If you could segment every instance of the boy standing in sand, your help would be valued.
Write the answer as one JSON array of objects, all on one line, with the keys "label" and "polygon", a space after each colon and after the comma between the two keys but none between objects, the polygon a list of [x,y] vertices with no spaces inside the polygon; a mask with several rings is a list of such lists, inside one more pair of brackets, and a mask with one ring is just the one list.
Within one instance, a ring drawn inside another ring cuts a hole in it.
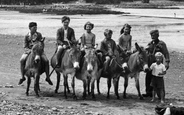
[{"label": "boy standing in sand", "polygon": [[153,79],[152,77],[151,85],[153,88],[152,96],[152,100],[151,100],[152,102],[155,101],[155,97],[156,93],[160,93],[161,101],[161,103],[164,103],[165,97],[164,79],[163,78],[166,73],[166,68],[164,64],[162,64],[163,58],[163,54],[160,52],[158,52],[155,54],[156,62],[151,65],[150,68],[152,71]]}]

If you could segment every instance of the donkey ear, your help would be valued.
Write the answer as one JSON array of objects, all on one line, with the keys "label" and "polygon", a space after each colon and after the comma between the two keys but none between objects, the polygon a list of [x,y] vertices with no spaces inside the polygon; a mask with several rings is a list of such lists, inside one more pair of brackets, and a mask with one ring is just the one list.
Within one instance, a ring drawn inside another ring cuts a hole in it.
[{"label": "donkey ear", "polygon": [[44,36],[41,40],[41,42],[44,42],[45,38]]},{"label": "donkey ear", "polygon": [[136,41],[135,46],[137,50],[137,51],[141,52],[142,51],[140,47]]},{"label": "donkey ear", "polygon": [[98,48],[98,44],[95,44],[94,49],[97,49]]}]

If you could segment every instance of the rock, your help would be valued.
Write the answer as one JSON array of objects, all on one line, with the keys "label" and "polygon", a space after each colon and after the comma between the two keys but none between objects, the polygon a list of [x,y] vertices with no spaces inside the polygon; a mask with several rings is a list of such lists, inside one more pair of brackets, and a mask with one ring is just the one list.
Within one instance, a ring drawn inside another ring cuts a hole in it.
[{"label": "rock", "polygon": [[25,112],[24,115],[30,115],[30,112]]},{"label": "rock", "polygon": [[0,94],[5,95],[5,93],[4,92],[0,92]]},{"label": "rock", "polygon": [[74,109],[73,108],[72,106],[70,106],[66,108],[70,109]]},{"label": "rock", "polygon": [[88,115],[92,114],[93,115],[93,112],[89,111],[84,111],[84,113]]},{"label": "rock", "polygon": [[17,115],[24,115],[20,112],[17,112]]},{"label": "rock", "polygon": [[13,88],[13,85],[5,85],[5,88]]},{"label": "rock", "polygon": [[52,110],[50,109],[48,109],[48,112],[52,112]]},{"label": "rock", "polygon": [[57,106],[62,109],[65,107],[61,106]]},{"label": "rock", "polygon": [[54,112],[59,111],[55,106],[54,108],[53,106],[52,111],[56,111]]},{"label": "rock", "polygon": [[93,115],[104,115],[101,113],[95,112],[95,114]]},{"label": "rock", "polygon": [[88,105],[90,104],[84,103],[79,104],[82,105]]},{"label": "rock", "polygon": [[3,105],[7,103],[4,99],[2,103]]}]

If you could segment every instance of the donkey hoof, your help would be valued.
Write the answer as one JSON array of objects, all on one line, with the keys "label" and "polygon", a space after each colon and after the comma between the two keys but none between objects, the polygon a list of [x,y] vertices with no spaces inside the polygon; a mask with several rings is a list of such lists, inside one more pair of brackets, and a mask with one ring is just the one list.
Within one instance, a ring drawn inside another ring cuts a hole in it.
[{"label": "donkey hoof", "polygon": [[69,95],[71,93],[69,89],[68,92]]},{"label": "donkey hoof", "polygon": [[69,97],[65,96],[65,100],[66,99]]},{"label": "donkey hoof", "polygon": [[30,93],[26,92],[26,96],[29,96],[29,94]]},{"label": "donkey hoof", "polygon": [[94,100],[96,100],[96,98],[94,94],[92,96],[93,101]]},{"label": "donkey hoof", "polygon": [[76,95],[74,95],[73,98],[75,100],[77,100],[78,99]]},{"label": "donkey hoof", "polygon": [[128,97],[125,95],[123,95],[123,98],[126,99]]},{"label": "donkey hoof", "polygon": [[105,98],[110,99],[110,96],[109,95]]},{"label": "donkey hoof", "polygon": [[118,101],[120,98],[118,95],[117,97]]},{"label": "donkey hoof", "polygon": [[55,93],[58,94],[58,90],[55,90]]},{"label": "donkey hoof", "polygon": [[86,98],[86,96],[82,96],[82,99],[85,100]]},{"label": "donkey hoof", "polygon": [[98,95],[101,95],[101,92],[98,92]]},{"label": "donkey hoof", "polygon": [[38,94],[35,95],[38,97],[40,97],[40,95]]},{"label": "donkey hoof", "polygon": [[140,100],[144,100],[143,96],[140,96],[139,100],[140,98]]}]

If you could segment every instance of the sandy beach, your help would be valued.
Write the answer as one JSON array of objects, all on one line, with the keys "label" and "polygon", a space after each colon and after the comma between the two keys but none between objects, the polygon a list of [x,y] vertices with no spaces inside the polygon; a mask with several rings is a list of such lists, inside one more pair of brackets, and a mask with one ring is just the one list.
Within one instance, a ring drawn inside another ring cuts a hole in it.
[{"label": "sandy beach", "polygon": [[[42,75],[40,81],[41,91],[40,93],[41,97],[37,98],[35,95],[33,88],[33,81],[30,89],[30,96],[26,96],[25,92],[26,90],[26,82],[24,82],[22,86],[18,86],[17,84],[20,77],[19,64],[19,59],[23,51],[22,42],[23,36],[5,35],[0,35],[0,60],[1,58],[0,67],[0,75],[1,73],[0,82],[0,114],[24,114],[28,115],[37,114],[59,114],[68,115],[77,114],[84,115],[88,114],[93,115],[119,115],[123,114],[130,115],[154,115],[154,107],[160,103],[158,101],[152,103],[150,102],[151,98],[146,98],[143,100],[139,100],[135,86],[134,80],[130,78],[128,89],[127,88],[128,98],[123,100],[123,87],[124,79],[121,77],[120,82],[119,90],[121,99],[118,101],[114,95],[113,86],[111,89],[111,98],[106,100],[106,94],[107,90],[106,79],[101,79],[100,87],[102,95],[96,95],[96,101],[93,101],[89,96],[86,100],[82,100],[82,82],[76,79],[76,93],[79,99],[74,101],[71,94],[68,99],[65,99],[63,93],[63,79],[61,79],[59,94],[55,94],[54,92],[56,81],[56,77],[55,72],[51,77],[54,84],[53,86],[49,86],[45,81],[45,75]],[[184,70],[184,60],[184,54],[174,51],[170,51],[171,60],[170,67],[165,77],[166,97],[166,104],[172,103],[176,106],[184,106],[184,74],[183,76]],[[54,43],[46,40],[45,52],[49,60],[53,54],[55,47]],[[145,86],[144,85],[145,73],[141,73],[140,80],[141,88],[141,92],[144,93]]]}]

